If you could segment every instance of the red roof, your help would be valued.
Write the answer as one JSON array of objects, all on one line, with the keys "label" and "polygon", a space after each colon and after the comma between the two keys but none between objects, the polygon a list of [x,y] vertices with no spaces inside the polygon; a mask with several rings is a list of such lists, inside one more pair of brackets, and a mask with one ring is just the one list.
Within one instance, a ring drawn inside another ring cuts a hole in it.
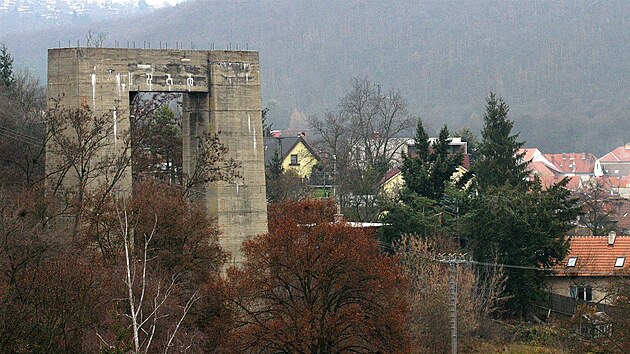
[{"label": "red roof", "polygon": [[[624,236],[616,235],[613,245],[609,245],[609,236],[574,236],[569,239],[570,247],[569,252],[566,258],[555,267],[555,276],[609,276],[620,275],[621,271],[630,269],[630,236]],[[618,267],[614,266],[620,257],[624,257],[623,266]],[[571,263],[575,257],[575,264],[571,267]]]},{"label": "red roof", "polygon": [[535,148],[522,148],[518,150],[518,154],[524,154],[522,158],[524,162],[525,161],[528,162],[532,160],[538,151],[539,154],[541,154],[539,149]]},{"label": "red roof", "polygon": [[575,191],[576,190],[581,186],[581,178],[578,176],[570,176],[572,177],[567,177],[568,179],[568,183],[566,187],[569,190]]},{"label": "red roof", "polygon": [[541,161],[533,161],[528,164],[528,169],[533,173],[540,176],[540,175],[545,176],[555,176],[556,174],[552,168],[543,162]]},{"label": "red roof", "polygon": [[565,188],[569,190],[574,191],[578,190],[581,184],[581,178],[578,176],[563,177],[563,176],[539,175],[536,176],[540,179],[542,185],[545,189],[550,187],[562,181],[562,179],[567,178],[568,182]]},{"label": "red roof", "polygon": [[617,148],[605,155],[599,160],[602,162],[630,162],[630,144],[626,144],[623,146],[617,147]]},{"label": "red roof", "polygon": [[628,188],[630,185],[630,176],[604,176],[597,178],[601,180],[602,180],[602,185],[604,186],[608,186],[612,188]]},{"label": "red roof", "polygon": [[398,168],[394,168],[392,169],[391,169],[383,176],[379,182],[379,185],[383,185],[384,184],[391,179],[401,172],[402,171]]},{"label": "red roof", "polygon": [[572,173],[593,174],[596,158],[592,153],[563,153],[561,154],[544,154],[544,157],[565,173]]}]

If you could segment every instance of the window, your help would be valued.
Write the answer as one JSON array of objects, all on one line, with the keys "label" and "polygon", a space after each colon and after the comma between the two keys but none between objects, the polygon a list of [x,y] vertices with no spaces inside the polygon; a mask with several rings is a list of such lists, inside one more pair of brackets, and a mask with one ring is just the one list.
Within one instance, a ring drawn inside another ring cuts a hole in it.
[{"label": "window", "polygon": [[626,257],[618,257],[616,258],[615,267],[622,267],[624,266],[625,258]]},{"label": "window", "polygon": [[575,267],[577,259],[577,257],[570,257],[567,262],[567,267]]},{"label": "window", "polygon": [[570,289],[570,294],[571,298],[578,300],[585,301],[592,301],[592,287],[588,286],[571,286]]},{"label": "window", "polygon": [[290,159],[291,157],[290,165],[297,166],[295,165],[299,165],[298,162],[298,155],[296,154],[291,154]]}]

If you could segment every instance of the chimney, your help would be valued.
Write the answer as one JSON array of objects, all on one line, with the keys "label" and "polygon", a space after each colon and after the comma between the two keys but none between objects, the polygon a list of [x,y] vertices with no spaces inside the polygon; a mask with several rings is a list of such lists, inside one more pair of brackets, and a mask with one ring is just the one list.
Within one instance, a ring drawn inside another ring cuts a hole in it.
[{"label": "chimney", "polygon": [[608,244],[609,246],[613,246],[615,241],[616,236],[616,232],[614,231],[610,231],[608,235]]}]

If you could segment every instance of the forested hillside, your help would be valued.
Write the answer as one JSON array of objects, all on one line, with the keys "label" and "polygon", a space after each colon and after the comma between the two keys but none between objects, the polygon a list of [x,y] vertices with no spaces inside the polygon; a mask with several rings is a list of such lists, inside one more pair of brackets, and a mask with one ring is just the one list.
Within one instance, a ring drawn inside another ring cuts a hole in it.
[{"label": "forested hillside", "polygon": [[434,135],[444,122],[455,129],[465,125],[479,131],[485,98],[491,89],[507,100],[517,130],[529,146],[538,146],[546,152],[588,151],[601,155],[628,140],[630,105],[630,2],[559,1],[551,2],[527,1],[342,1],[231,1],[197,0],[135,18],[120,17],[116,20],[79,26],[50,28],[36,32],[2,28],[0,40],[14,53],[17,67],[27,67],[45,79],[46,48],[84,41],[87,30],[108,33],[106,45],[134,43],[138,46],[150,41],[153,49],[168,41],[171,49],[178,40],[188,49],[192,42],[197,49],[225,49],[231,42],[231,48],[260,50],[261,55],[263,104],[271,107],[270,118],[278,128],[288,125],[291,112],[296,109],[310,116],[334,107],[338,98],[351,87],[352,77],[367,78],[385,88],[398,87],[407,98],[412,111],[427,120],[429,133]]}]

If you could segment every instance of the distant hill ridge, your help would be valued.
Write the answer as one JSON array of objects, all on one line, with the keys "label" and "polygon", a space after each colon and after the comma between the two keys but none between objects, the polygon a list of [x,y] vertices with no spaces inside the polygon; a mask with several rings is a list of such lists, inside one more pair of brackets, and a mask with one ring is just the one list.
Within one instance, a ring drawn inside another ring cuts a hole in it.
[{"label": "distant hill ridge", "polygon": [[548,152],[583,151],[601,155],[630,140],[630,20],[630,1],[589,2],[565,1],[545,2],[523,1],[403,1],[379,2],[363,0],[331,1],[231,1],[197,0],[136,17],[119,17],[104,22],[55,27],[1,38],[15,55],[16,61],[44,77],[47,48],[83,39],[88,29],[108,33],[108,42],[135,43],[183,42],[186,49],[192,44],[199,49],[224,49],[232,42],[232,49],[257,49],[261,54],[263,104],[271,107],[270,117],[276,128],[284,128],[294,108],[309,115],[334,107],[338,99],[350,86],[353,77],[366,77],[384,88],[397,87],[405,94],[413,111],[426,119],[434,131],[446,122],[454,129],[465,125],[477,130],[481,127],[485,96],[491,89],[504,97],[511,108],[511,115],[528,146],[537,146]]}]

